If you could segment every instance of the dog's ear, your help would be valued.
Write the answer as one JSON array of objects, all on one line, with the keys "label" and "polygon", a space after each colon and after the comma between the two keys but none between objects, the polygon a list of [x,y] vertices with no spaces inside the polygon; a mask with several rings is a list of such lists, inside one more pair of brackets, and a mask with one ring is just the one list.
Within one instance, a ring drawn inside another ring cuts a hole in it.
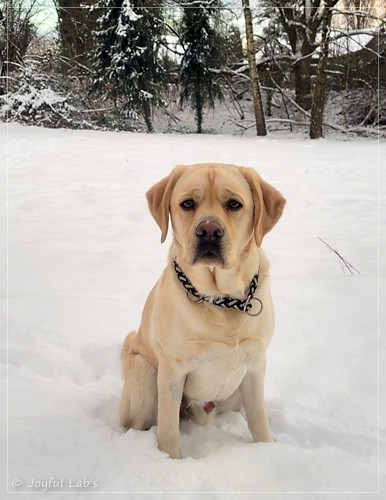
[{"label": "dog's ear", "polygon": [[172,172],[147,191],[146,195],[150,212],[157,223],[161,230],[161,244],[165,241],[168,232],[170,205],[170,200],[173,189],[176,183],[186,168],[186,167],[182,165],[174,168]]},{"label": "dog's ear", "polygon": [[264,236],[272,229],[279,219],[282,214],[286,201],[279,191],[265,181],[251,168],[241,167],[241,172],[247,181],[251,189],[254,202],[255,238],[258,247],[261,245]]}]

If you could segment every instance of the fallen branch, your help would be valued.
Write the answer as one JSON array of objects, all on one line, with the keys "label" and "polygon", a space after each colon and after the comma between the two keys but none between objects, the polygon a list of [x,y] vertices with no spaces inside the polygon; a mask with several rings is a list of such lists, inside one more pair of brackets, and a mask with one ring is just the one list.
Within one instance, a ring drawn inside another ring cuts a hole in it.
[{"label": "fallen branch", "polygon": [[167,116],[177,124],[181,121],[180,118],[179,118],[167,110],[165,109],[163,109],[163,110]]},{"label": "fallen branch", "polygon": [[302,122],[290,119],[278,118],[267,118],[266,121],[266,123],[275,123],[275,122],[288,124],[292,124],[298,126],[306,126],[310,125],[306,122]]},{"label": "fallen branch", "polygon": [[227,122],[230,123],[231,123],[238,127],[244,129],[242,130],[247,130],[252,128],[255,127],[255,123],[253,123],[250,125],[245,125],[238,122],[232,119],[228,119]]},{"label": "fallen branch", "polygon": [[354,274],[354,271],[360,274],[359,270],[358,270],[342,257],[337,250],[333,249],[329,244],[325,242],[322,238],[318,237],[319,240],[323,243],[334,253],[339,257],[341,266],[342,266],[342,270],[344,271],[345,267],[352,274]]},{"label": "fallen branch", "polygon": [[82,110],[82,113],[97,113],[101,112],[110,111],[114,109],[114,107],[109,107],[105,108],[93,109],[88,109]]}]

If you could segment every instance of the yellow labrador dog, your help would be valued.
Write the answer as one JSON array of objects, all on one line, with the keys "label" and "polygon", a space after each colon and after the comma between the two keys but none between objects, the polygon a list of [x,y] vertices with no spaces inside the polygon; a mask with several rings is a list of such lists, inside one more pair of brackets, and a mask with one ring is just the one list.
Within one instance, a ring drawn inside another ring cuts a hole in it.
[{"label": "yellow labrador dog", "polygon": [[269,283],[269,263],[261,247],[263,237],[278,222],[286,202],[277,190],[262,179],[253,169],[222,164],[198,164],[190,166],[179,166],[146,193],[151,214],[161,229],[163,243],[167,235],[170,216],[174,236],[166,269],[148,297],[138,332],[132,332],[125,339],[122,354],[124,373],[124,385],[120,405],[120,421],[123,428],[145,430],[157,423],[157,436],[159,448],[174,458],[180,458],[179,439],[179,420],[181,415],[188,416],[201,423],[210,422],[216,412],[244,409],[247,422],[254,441],[272,441],[264,400],[265,353],[273,332],[274,316]]}]

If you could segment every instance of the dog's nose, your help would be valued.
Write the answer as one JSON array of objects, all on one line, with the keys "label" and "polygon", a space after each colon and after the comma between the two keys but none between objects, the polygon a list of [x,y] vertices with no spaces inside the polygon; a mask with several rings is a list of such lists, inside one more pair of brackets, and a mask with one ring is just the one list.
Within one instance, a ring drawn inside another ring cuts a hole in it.
[{"label": "dog's nose", "polygon": [[198,237],[207,240],[215,240],[220,238],[224,235],[224,231],[222,227],[218,222],[211,220],[200,222],[197,226],[195,232]]}]

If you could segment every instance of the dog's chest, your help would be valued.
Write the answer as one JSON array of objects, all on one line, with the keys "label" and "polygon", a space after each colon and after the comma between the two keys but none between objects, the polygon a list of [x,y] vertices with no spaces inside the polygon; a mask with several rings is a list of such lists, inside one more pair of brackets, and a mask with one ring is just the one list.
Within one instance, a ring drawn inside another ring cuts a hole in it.
[{"label": "dog's chest", "polygon": [[222,341],[200,340],[192,341],[196,344],[195,347],[196,356],[192,364],[192,369],[187,376],[184,393],[190,398],[199,401],[220,401],[229,397],[239,386],[247,371],[248,367],[256,361],[259,351],[257,339],[241,337],[238,333],[227,335],[226,342]]}]

